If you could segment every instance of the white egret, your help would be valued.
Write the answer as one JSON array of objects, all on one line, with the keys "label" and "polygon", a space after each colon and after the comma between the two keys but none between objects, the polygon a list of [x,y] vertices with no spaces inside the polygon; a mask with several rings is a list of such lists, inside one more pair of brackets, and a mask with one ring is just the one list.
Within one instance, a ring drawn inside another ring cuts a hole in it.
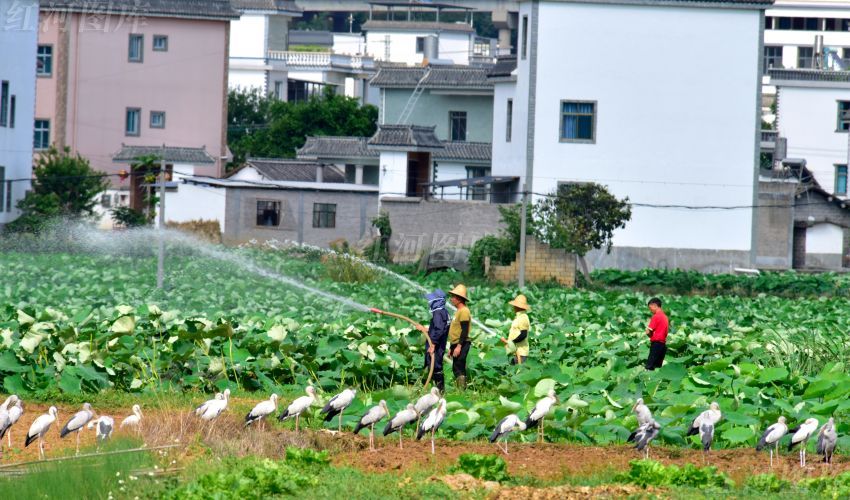
[{"label": "white egret", "polygon": [[778,457],[778,450],[780,439],[788,433],[788,428],[785,416],[780,416],[777,421],[766,429],[756,446],[756,450],[760,451],[766,447],[768,447],[770,452],[770,466],[773,467],[773,459],[774,449],[775,449]]},{"label": "white egret", "polygon": [[65,425],[60,432],[60,438],[63,438],[72,432],[76,434],[76,454],[79,455],[79,448],[80,434],[87,424],[94,416],[94,414],[89,403],[84,403],[82,409],[76,413]]},{"label": "white egret", "polygon": [[554,390],[549,390],[546,396],[538,401],[528,416],[525,422],[526,428],[538,427],[538,438],[539,442],[544,442],[544,419],[551,411],[557,401],[557,397]]},{"label": "white egret", "polygon": [[374,426],[390,414],[385,400],[381,400],[378,405],[371,408],[361,417],[353,432],[356,434],[365,427],[369,427],[370,430],[369,439],[370,450],[374,451]]},{"label": "white egret", "polygon": [[383,435],[386,436],[394,432],[399,432],[399,449],[403,448],[402,440],[403,436],[403,430],[405,426],[417,419],[418,415],[413,404],[408,404],[406,408],[398,412],[388,423],[384,428]]},{"label": "white egret", "polygon": [[274,414],[277,410],[278,395],[273,393],[268,400],[260,401],[246,416],[244,425],[247,427],[255,422],[259,421],[261,426],[264,428],[265,417]]},{"label": "white egret", "polygon": [[96,432],[96,440],[98,444],[98,448],[104,442],[110,438],[114,429],[114,418],[107,416],[100,416],[97,418],[92,420],[87,424],[87,428],[90,429],[94,428]]},{"label": "white egret", "polygon": [[341,425],[344,411],[353,401],[356,395],[356,390],[352,389],[346,389],[332,398],[328,402],[322,409],[320,413],[325,415],[324,421],[328,422],[332,420],[334,416],[339,416],[338,427],[339,433],[342,430]]},{"label": "white egret", "polygon": [[431,410],[418,428],[418,431],[416,437],[417,440],[421,439],[425,434],[430,432],[431,438],[431,445],[432,455],[435,454],[435,450],[434,437],[436,432],[446,417],[446,400],[441,398],[438,402],[437,406]]},{"label": "white egret", "polygon": [[126,426],[133,427],[136,429],[137,434],[141,432],[140,427],[142,416],[140,405],[134,404],[132,408],[132,415],[129,416],[123,419],[119,427],[120,430]]},{"label": "white egret", "polygon": [[813,418],[809,418],[797,428],[788,431],[793,434],[788,447],[789,452],[797,445],[801,446],[799,454],[800,458],[800,466],[805,468],[806,462],[806,446],[809,438],[816,433],[819,423],[817,419]]},{"label": "white egret", "polygon": [[832,458],[836,447],[837,439],[837,431],[836,433],[834,418],[831,417],[820,429],[818,433],[817,449],[817,453],[824,456],[824,462],[830,465],[832,464]]},{"label": "white egret", "polygon": [[507,436],[516,429],[521,431],[526,429],[526,424],[515,414],[510,414],[501,420],[497,425],[489,439],[490,443],[496,443],[499,438],[504,438],[504,448],[500,447],[507,456],[508,453]]},{"label": "white egret", "polygon": [[649,446],[652,440],[654,440],[658,435],[660,431],[660,424],[653,420],[650,421],[640,426],[634,434],[635,449],[639,451],[644,451],[646,460],[649,458]]},{"label": "white egret", "polygon": [[46,414],[41,415],[34,420],[28,431],[25,443],[25,447],[28,447],[33,441],[38,440],[39,442],[39,455],[41,459],[44,459],[44,436],[58,417],[58,411],[55,406],[51,406]]},{"label": "white egret", "polygon": [[278,418],[279,422],[294,417],[295,419],[295,431],[299,431],[299,425],[300,415],[315,403],[315,391],[312,386],[308,386],[305,390],[308,396],[302,396],[294,400]]},{"label": "white egret", "polygon": [[419,398],[414,404],[414,409],[417,413],[417,422],[416,427],[419,427],[421,416],[433,409],[438,403],[441,397],[439,389],[437,387],[433,387],[430,391]]}]

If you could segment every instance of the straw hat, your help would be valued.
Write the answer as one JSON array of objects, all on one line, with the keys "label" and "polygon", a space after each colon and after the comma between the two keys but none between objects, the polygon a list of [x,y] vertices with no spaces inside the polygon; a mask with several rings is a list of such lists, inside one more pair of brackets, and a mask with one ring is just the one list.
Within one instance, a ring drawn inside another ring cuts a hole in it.
[{"label": "straw hat", "polygon": [[520,293],[514,300],[509,302],[509,304],[515,307],[528,311],[531,309],[528,304],[526,296]]},{"label": "straw hat", "polygon": [[464,299],[464,300],[469,301],[468,294],[466,286],[462,284],[457,284],[449,293],[449,294],[457,296]]}]

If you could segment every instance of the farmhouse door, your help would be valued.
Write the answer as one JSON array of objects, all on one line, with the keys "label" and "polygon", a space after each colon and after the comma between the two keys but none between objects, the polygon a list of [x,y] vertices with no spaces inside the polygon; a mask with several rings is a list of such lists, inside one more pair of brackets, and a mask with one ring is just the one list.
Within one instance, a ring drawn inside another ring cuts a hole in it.
[{"label": "farmhouse door", "polygon": [[805,267],[806,259],[806,227],[795,225],[793,232],[792,266],[795,269],[801,269]]}]

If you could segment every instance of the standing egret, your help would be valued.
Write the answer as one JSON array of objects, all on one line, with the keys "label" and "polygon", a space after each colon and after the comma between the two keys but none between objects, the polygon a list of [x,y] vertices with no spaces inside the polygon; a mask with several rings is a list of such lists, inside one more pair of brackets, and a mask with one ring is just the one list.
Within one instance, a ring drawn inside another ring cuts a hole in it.
[{"label": "standing egret", "polygon": [[551,410],[557,401],[557,397],[554,390],[550,389],[545,397],[539,400],[529,414],[525,422],[526,428],[531,428],[538,427],[538,439],[540,443],[544,442],[544,420]]},{"label": "standing egret", "polygon": [[206,413],[209,406],[212,405],[218,405],[217,401],[222,401],[228,399],[230,392],[228,388],[222,393],[215,393],[214,398],[206,401],[200,405],[195,409],[195,415],[200,417]]},{"label": "standing egret", "polygon": [[435,433],[443,422],[446,415],[446,400],[441,398],[435,408],[433,408],[419,426],[416,438],[418,441],[425,434],[429,432],[431,436],[431,445],[432,455],[435,454],[435,448],[434,439]]},{"label": "standing egret", "polygon": [[0,410],[8,410],[11,406],[15,405],[18,400],[19,402],[19,398],[17,395],[13,394],[13,395],[8,396],[0,406]]},{"label": "standing egret", "polygon": [[214,428],[215,423],[220,414],[227,409],[229,401],[230,389],[225,389],[220,398],[220,400],[216,394],[216,398],[205,402],[196,409],[196,415],[198,415],[200,419],[206,422],[212,422],[207,433],[207,437],[209,437]]},{"label": "standing egret", "polygon": [[4,432],[6,433],[8,442],[8,447],[11,448],[11,427],[19,420],[23,413],[22,402],[19,398],[12,407],[11,405],[8,409],[9,423],[6,429],[2,432],[0,432],[0,438],[2,438]]},{"label": "standing egret", "polygon": [[808,440],[817,430],[819,422],[814,418],[809,418],[797,428],[788,431],[793,433],[791,440],[788,447],[789,452],[794,446],[801,445],[800,454],[800,463],[801,467],[805,467],[806,461],[806,447]]},{"label": "standing egret", "polygon": [[701,428],[704,423],[710,423],[712,427],[721,420],[722,416],[718,403],[712,402],[709,407],[709,409],[702,412],[693,420],[686,435],[689,436],[699,434]]},{"label": "standing egret", "polygon": [[338,422],[338,432],[341,432],[341,424],[344,410],[352,403],[356,395],[356,390],[352,389],[346,389],[332,398],[328,402],[322,409],[320,413],[325,415],[324,421],[327,422],[331,421],[333,417],[339,415]]},{"label": "standing egret", "polygon": [[356,434],[365,427],[369,427],[370,431],[369,438],[370,451],[375,451],[374,442],[374,425],[389,415],[389,411],[385,400],[381,400],[378,405],[371,408],[361,417],[353,432]]},{"label": "standing egret", "polygon": [[99,416],[99,417],[90,421],[87,426],[88,430],[94,428],[96,432],[96,440],[98,444],[98,448],[108,439],[110,438],[114,428],[114,418],[107,416]]},{"label": "standing egret", "polygon": [[760,451],[766,447],[769,447],[770,453],[770,466],[772,469],[773,463],[774,447],[778,456],[779,441],[788,433],[788,428],[785,416],[780,416],[777,421],[766,429],[756,446],[756,450]]},{"label": "standing egret", "polygon": [[836,447],[837,435],[835,427],[834,418],[831,417],[820,429],[818,433],[817,449],[817,453],[824,456],[824,462],[830,465],[832,464],[832,458]]},{"label": "standing egret", "polygon": [[142,413],[139,404],[134,404],[132,408],[132,412],[133,414],[123,419],[118,429],[124,428],[126,426],[135,427],[137,434],[141,434],[140,425],[142,417]]},{"label": "standing egret", "polygon": [[76,434],[76,454],[79,455],[79,446],[80,434],[88,422],[93,418],[94,414],[89,403],[84,403],[82,409],[75,414],[65,425],[60,432],[60,438],[63,438],[67,435],[73,432]]},{"label": "standing egret", "polygon": [[273,393],[268,400],[265,400],[257,404],[245,417],[245,425],[246,427],[250,425],[255,421],[259,421],[261,426],[264,428],[265,417],[269,415],[274,414],[277,410],[278,395]]},{"label": "standing egret", "polygon": [[522,431],[526,429],[526,424],[515,414],[510,414],[501,420],[497,425],[489,439],[490,443],[496,443],[499,438],[504,438],[504,448],[499,448],[507,455],[508,453],[508,448],[507,439],[509,434],[515,430],[519,430]]},{"label": "standing egret", "polygon": [[399,448],[403,449],[402,439],[404,426],[417,419],[418,416],[413,404],[408,404],[406,408],[398,412],[388,423],[384,428],[383,435],[387,436],[392,433],[398,431],[399,433]]},{"label": "standing egret", "polygon": [[632,410],[635,414],[637,419],[638,427],[640,427],[653,421],[653,417],[651,412],[648,407],[644,402],[643,398],[638,398],[634,405]]},{"label": "standing egret", "polygon": [[25,447],[28,447],[31,443],[37,439],[39,442],[39,453],[40,459],[44,459],[44,437],[51,426],[56,420],[58,416],[58,411],[55,406],[51,406],[46,414],[41,415],[34,420],[28,431],[25,443]]},{"label": "standing egret", "polygon": [[649,458],[649,445],[658,435],[660,431],[660,424],[653,420],[652,420],[640,426],[634,434],[635,449],[639,451],[644,451],[646,460]]},{"label": "standing egret", "polygon": [[414,404],[414,409],[417,413],[417,421],[416,428],[418,429],[420,422],[421,416],[434,408],[438,403],[441,397],[440,391],[437,387],[433,387],[429,392],[419,398]]},{"label": "standing egret", "polygon": [[315,391],[312,386],[308,386],[305,390],[308,396],[302,396],[294,400],[278,418],[279,421],[283,421],[289,418],[295,417],[295,431],[299,431],[299,425],[300,415],[311,406],[312,406],[315,401]]}]

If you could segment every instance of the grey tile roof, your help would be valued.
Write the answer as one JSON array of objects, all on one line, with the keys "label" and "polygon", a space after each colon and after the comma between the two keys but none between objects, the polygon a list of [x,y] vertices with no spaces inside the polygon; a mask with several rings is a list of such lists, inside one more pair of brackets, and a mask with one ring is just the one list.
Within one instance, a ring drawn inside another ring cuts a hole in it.
[{"label": "grey tile roof", "polygon": [[490,162],[492,158],[492,147],[491,143],[477,142],[443,141],[444,149],[434,153],[434,160],[441,161],[449,161],[453,160],[483,162]]},{"label": "grey tile roof", "polygon": [[369,20],[361,26],[364,31],[382,31],[386,30],[395,31],[454,31],[474,33],[475,29],[467,24],[463,23],[458,23],[410,21]]},{"label": "grey tile roof", "polygon": [[512,73],[517,67],[517,59],[516,55],[511,55],[509,56],[502,56],[498,57],[495,65],[490,68],[487,74],[488,78],[497,78],[510,77]]},{"label": "grey tile roof", "polygon": [[[438,89],[473,89],[488,90],[493,88],[493,83],[487,80],[488,68],[452,65],[442,66],[430,66],[430,72],[422,84],[425,88]],[[370,83],[374,86],[386,88],[415,88],[420,80],[425,76],[428,68],[424,67],[394,67],[382,66]]]},{"label": "grey tile roof", "polygon": [[239,17],[239,13],[231,7],[230,0],[40,0],[40,6],[42,10],[96,14],[110,14],[128,16],[132,16],[137,19],[143,19],[147,17],[165,17],[199,19],[232,20]]},{"label": "grey tile roof", "polygon": [[[214,158],[209,155],[204,148],[174,147],[166,147],[164,150],[164,161],[171,163],[204,164],[210,164],[215,163]],[[113,161],[122,163],[135,162],[138,158],[146,156],[156,156],[158,159],[163,153],[163,148],[160,146],[144,146],[122,145],[121,150],[113,156]]]},{"label": "grey tile roof", "polygon": [[297,158],[377,158],[380,153],[367,147],[367,137],[317,136],[315,137],[308,137],[303,147],[297,150]]},{"label": "grey tile roof", "polygon": [[294,0],[230,0],[233,8],[242,11],[263,11],[289,13],[295,14],[303,12],[301,8],[297,6]]},{"label": "grey tile roof", "polygon": [[386,125],[380,125],[375,135],[367,141],[370,146],[398,148],[409,148],[440,149],[444,148],[443,144],[435,135],[435,126],[430,127],[411,125]]},{"label": "grey tile roof", "polygon": [[[319,162],[312,161],[284,159],[262,158],[250,158],[246,161],[246,165],[255,168],[258,172],[269,180],[274,181],[286,181],[317,182],[316,172]],[[323,182],[334,183],[345,183],[345,174],[334,166],[328,165],[324,165]]]},{"label": "grey tile roof", "polygon": [[700,7],[725,6],[732,8],[764,8],[773,4],[775,0],[549,0],[549,1],[569,3],[603,3],[608,4],[612,3],[616,4],[661,5],[680,5]]}]

